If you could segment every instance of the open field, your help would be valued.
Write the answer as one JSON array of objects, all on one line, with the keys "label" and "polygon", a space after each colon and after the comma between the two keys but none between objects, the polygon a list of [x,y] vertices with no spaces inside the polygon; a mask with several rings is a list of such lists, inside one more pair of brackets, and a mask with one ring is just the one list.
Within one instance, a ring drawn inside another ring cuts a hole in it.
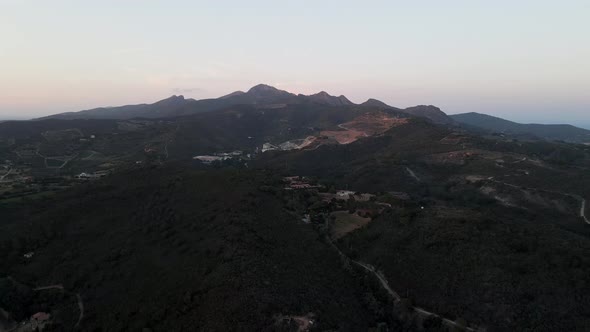
[{"label": "open field", "polygon": [[330,215],[334,217],[334,221],[331,228],[331,237],[334,239],[338,239],[353,231],[362,227],[368,224],[371,220],[371,218],[366,218],[362,217],[357,214],[351,214],[347,211],[335,211]]}]

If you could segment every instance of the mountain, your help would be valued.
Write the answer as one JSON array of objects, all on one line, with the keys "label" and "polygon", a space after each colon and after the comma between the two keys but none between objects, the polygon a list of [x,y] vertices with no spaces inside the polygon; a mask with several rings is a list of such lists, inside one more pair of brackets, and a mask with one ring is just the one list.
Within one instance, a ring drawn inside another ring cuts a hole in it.
[{"label": "mountain", "polygon": [[278,89],[274,87],[264,84],[259,84],[249,89],[247,93],[241,96],[246,96],[250,98],[251,102],[256,104],[273,103],[284,101],[284,102],[293,101],[296,97],[296,95],[283,90]]},{"label": "mountain", "polygon": [[241,91],[237,91],[233,92],[229,94],[225,95],[221,97],[219,97],[219,99],[223,99],[228,98],[235,96],[237,96],[245,94],[245,92]]},{"label": "mountain", "polygon": [[410,107],[402,110],[403,112],[419,117],[425,118],[431,120],[433,123],[449,125],[454,123],[455,121],[437,107],[430,105],[417,105],[419,106]]},{"label": "mountain", "polygon": [[[170,118],[226,109],[238,105],[255,105],[259,107],[275,108],[293,104],[302,104],[348,108],[358,106],[343,95],[333,96],[324,91],[310,95],[295,94],[264,84],[258,84],[246,92],[238,91],[216,98],[198,100],[190,99],[175,95],[152,104],[127,105],[118,107],[103,107],[75,112],[60,113],[39,119],[60,119],[64,120],[81,119],[117,119],[121,120],[137,118],[153,119],[158,118]],[[433,106],[416,106],[400,111],[419,117],[423,117],[440,124],[448,124],[453,122],[439,109]],[[388,109],[396,111],[401,110],[374,99],[370,99],[359,106],[373,108]]]},{"label": "mountain", "polygon": [[62,119],[66,120],[77,119],[125,119],[145,117],[150,118],[167,117],[175,114],[182,113],[182,109],[186,106],[197,102],[192,99],[185,99],[183,95],[178,96],[175,95],[152,104],[145,104],[129,105],[114,107],[104,107],[76,112],[70,112],[57,114],[41,118],[42,119]]},{"label": "mountain", "polygon": [[303,104],[308,103],[335,106],[346,106],[355,105],[344,96],[334,97],[324,92],[309,96],[293,94],[265,84],[260,84],[253,87],[246,92],[239,91],[217,98],[197,100],[191,99],[186,99],[182,96],[173,96],[152,104],[129,105],[117,107],[104,107],[76,112],[62,113],[45,117],[40,119],[121,119],[144,118],[168,118],[218,110],[237,105],[249,105],[272,106],[276,107],[282,104]]},{"label": "mountain", "polygon": [[372,107],[387,108],[393,108],[385,103],[376,99],[371,98],[369,99],[360,105],[363,106]]},{"label": "mountain", "polygon": [[311,102],[327,105],[334,106],[349,106],[355,104],[342,95],[338,97],[332,96],[326,92],[322,91],[316,94],[307,96],[300,95],[301,97],[306,98]]},{"label": "mountain", "polygon": [[454,120],[451,119],[447,114],[442,111],[437,107],[430,105],[428,106],[424,105],[420,105],[403,109],[399,109],[391,106],[383,102],[372,98],[361,104],[361,106],[381,108],[388,109],[398,110],[407,114],[417,117],[426,119],[436,124],[441,124],[445,125],[454,124]]},{"label": "mountain", "polygon": [[[79,311],[76,298],[84,304],[79,330],[153,331],[210,330],[302,331],[307,330],[372,331],[444,331],[466,320],[472,330],[505,331],[584,331],[590,322],[584,295],[590,293],[590,229],[585,221],[583,198],[590,199],[590,148],[561,142],[494,140],[403,113],[374,100],[364,105],[335,106],[320,103],[332,96],[299,96],[268,86],[258,86],[245,92],[204,102],[175,97],[160,103],[160,107],[181,107],[172,114],[181,114],[195,105],[231,105],[217,110],[161,119],[20,121],[0,123],[0,307],[20,322],[42,309],[54,316],[53,330],[74,330]],[[313,140],[307,147],[260,152],[266,143],[279,146],[286,141],[296,145]],[[221,157],[235,152],[242,156],[206,165],[193,156]],[[32,290],[47,285],[62,285],[65,290],[46,293]],[[423,106],[421,115],[439,114],[436,107]],[[338,196],[341,189],[360,193],[349,199]],[[16,302],[13,286],[18,283],[23,296]],[[71,303],[70,312],[64,311],[60,302]],[[395,302],[392,292],[404,298]]]},{"label": "mountain", "polygon": [[590,130],[588,130],[565,124],[523,124],[514,122],[497,117],[479,113],[472,112],[467,113],[452,115],[451,118],[460,123],[466,125],[479,128],[498,133],[502,133],[516,135],[532,135],[542,139],[551,140],[560,140],[569,142],[584,143],[590,142]]}]

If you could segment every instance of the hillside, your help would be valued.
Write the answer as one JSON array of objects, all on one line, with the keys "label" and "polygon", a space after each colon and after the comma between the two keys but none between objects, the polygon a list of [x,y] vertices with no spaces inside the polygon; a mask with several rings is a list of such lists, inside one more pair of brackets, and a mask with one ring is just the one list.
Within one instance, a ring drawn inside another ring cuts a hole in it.
[{"label": "hillside", "polygon": [[586,143],[590,142],[590,130],[588,130],[565,124],[523,124],[514,122],[484,114],[476,113],[468,113],[452,115],[450,117],[459,123],[484,129],[492,132],[509,134],[524,135],[532,135],[542,139],[551,140],[559,140],[578,143]]},{"label": "hillside", "polygon": [[[85,307],[82,329],[135,330],[233,330],[237,325],[248,330],[299,330],[301,322],[314,323],[314,330],[365,330],[379,326],[393,330],[444,330],[439,319],[426,320],[414,306],[447,318],[451,323],[466,318],[470,325],[516,331],[534,327],[540,331],[580,330],[590,319],[585,307],[590,265],[587,261],[590,231],[579,212],[587,213],[582,198],[590,197],[590,180],[584,173],[590,166],[590,148],[563,143],[490,140],[387,109],[371,110],[361,105],[342,110],[340,106],[297,104],[274,109],[245,105],[163,121],[98,121],[107,133],[113,124],[118,128],[109,135],[103,133],[76,148],[97,150],[126,140],[135,158],[146,152],[145,163],[119,167],[102,179],[75,184],[50,196],[0,199],[0,255],[0,277],[9,275],[30,291],[35,287],[60,284],[70,296],[79,294]],[[306,148],[253,153],[245,162],[205,165],[191,160],[195,152],[214,153],[238,148],[253,152],[261,143],[347,132],[364,132],[351,142],[327,142]],[[76,142],[80,134],[63,126],[61,119],[32,122],[43,135],[14,138],[8,150],[34,142],[42,155],[50,142]],[[18,312],[21,318],[30,316],[40,302],[56,316],[55,324],[73,324],[61,307],[29,296],[24,298]],[[392,288],[405,297],[401,304],[392,300],[367,269],[351,267],[351,259],[375,266]],[[309,189],[286,189],[283,176],[304,176],[312,180]],[[334,244],[349,258],[342,257],[326,240],[327,234],[338,234]],[[335,193],[345,188],[355,196],[344,201]],[[0,304],[6,295],[13,291],[0,289]],[[534,316],[541,307],[547,320]],[[540,295],[546,287],[556,292]],[[82,120],[84,126],[98,120]]]},{"label": "hillside", "polygon": [[[81,187],[27,209],[4,213],[0,227],[0,275],[7,275],[30,287],[60,284],[70,292],[80,294],[84,304],[83,330],[141,330],[147,328],[157,331],[190,330],[225,331],[238,329],[264,331],[293,330],[279,325],[285,317],[313,317],[314,329],[354,331],[365,330],[377,324],[379,318],[366,308],[363,298],[367,296],[363,284],[343,268],[336,252],[320,239],[314,229],[284,209],[281,197],[259,189],[265,186],[280,186],[281,180],[263,173],[228,171],[192,172],[183,167],[166,167],[119,174],[103,181]],[[35,253],[32,259],[23,261],[22,254],[31,251]],[[25,306],[24,318],[33,313]],[[108,211],[108,213],[88,213],[88,211]]]},{"label": "hillside", "polygon": [[[89,179],[93,179],[123,169],[178,160],[187,161],[199,156],[216,159],[222,159],[215,154],[234,152],[241,155],[233,161],[242,165],[265,149],[265,145],[273,146],[277,149],[290,149],[311,148],[323,144],[334,144],[380,133],[405,117],[403,113],[387,110],[382,111],[357,105],[344,107],[309,103],[276,106],[240,104],[214,111],[173,118],[116,120],[105,119],[73,120],[50,119],[30,121],[13,121],[0,124],[0,199],[22,198],[29,196],[50,194]],[[349,125],[350,129],[342,129],[339,125]]]},{"label": "hillside", "polygon": [[[533,327],[540,331],[572,330],[581,332],[590,320],[590,315],[585,308],[587,302],[589,263],[585,258],[590,252],[590,230],[580,214],[580,208],[587,210],[580,197],[590,197],[590,180],[585,174],[590,164],[590,149],[577,155],[576,159],[563,163],[553,157],[576,152],[577,146],[542,142],[526,143],[499,142],[468,135],[415,119],[406,125],[394,127],[381,136],[362,139],[347,145],[322,146],[316,150],[269,154],[255,163],[255,167],[272,168],[286,173],[318,178],[328,188],[346,188],[354,192],[371,193],[400,208],[382,214],[365,226],[336,242],[349,256],[377,267],[387,278],[391,287],[420,307],[453,319],[462,317],[478,326],[501,331],[525,330]],[[408,194],[411,200],[394,199],[401,192]],[[353,210],[356,203],[366,210],[363,202],[353,202],[345,207]],[[570,166],[580,161],[580,170]]]},{"label": "hillside", "polygon": [[218,98],[197,100],[191,99],[186,99],[182,96],[174,96],[151,104],[129,105],[117,107],[101,108],[53,115],[43,118],[62,119],[120,119],[143,118],[168,118],[218,110],[237,105],[263,105],[279,107],[284,104],[304,104],[309,103],[332,106],[347,106],[355,105],[343,96],[334,97],[324,92],[309,96],[297,95],[263,84],[259,84],[244,92],[238,91]]},{"label": "hillside", "polygon": [[420,105],[418,106],[410,107],[402,110],[405,112],[414,116],[428,119],[434,123],[446,125],[454,124],[454,120],[442,111],[437,107],[430,105]]},{"label": "hillside", "polygon": [[[11,308],[7,327],[23,321],[40,308],[51,312],[58,330],[73,326],[78,296],[86,309],[81,329],[132,330],[234,330],[238,325],[247,330],[280,331],[389,329],[439,331],[464,325],[502,330],[583,330],[590,320],[586,309],[588,288],[590,235],[586,199],[590,198],[590,146],[540,140],[515,141],[511,137],[479,135],[446,122],[444,113],[432,105],[409,108],[415,116],[372,99],[358,106],[325,93],[303,97],[263,85],[221,98],[259,101],[235,104],[211,111],[155,119],[50,119],[0,123],[0,256],[0,304],[5,307],[15,293],[22,295],[17,308]],[[46,295],[34,289],[52,285],[64,288]]]}]

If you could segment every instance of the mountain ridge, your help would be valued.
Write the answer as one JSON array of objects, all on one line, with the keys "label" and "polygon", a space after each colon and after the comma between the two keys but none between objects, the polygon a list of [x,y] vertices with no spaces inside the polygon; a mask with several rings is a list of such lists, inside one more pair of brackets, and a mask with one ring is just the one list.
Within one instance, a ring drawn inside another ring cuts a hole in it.
[{"label": "mountain ridge", "polygon": [[561,140],[570,142],[583,143],[590,142],[590,130],[583,129],[569,124],[538,124],[534,123],[524,124],[511,121],[501,118],[485,114],[474,112],[465,113],[450,115],[452,119],[461,124],[482,129],[488,131],[505,134],[526,135],[533,135],[539,138],[550,140]]},{"label": "mountain ridge", "polygon": [[509,134],[520,135],[531,138],[537,137],[548,140],[560,140],[579,143],[590,143],[590,131],[570,125],[521,124],[496,117],[473,112],[453,115],[448,115],[439,108],[433,105],[420,105],[404,108],[393,107],[379,100],[371,98],[364,102],[359,104],[352,102],[344,95],[334,96],[323,90],[317,93],[308,95],[296,94],[265,84],[258,84],[245,91],[236,91],[217,98],[202,99],[198,100],[186,98],[181,95],[174,95],[151,104],[126,105],[113,107],[102,107],[76,112],[61,113],[39,118],[34,120],[54,119],[71,120],[105,119],[118,120],[126,120],[136,118],[154,119],[159,118],[171,118],[227,109],[240,105],[254,105],[258,107],[265,107],[278,108],[291,104],[309,105],[322,107],[380,109],[401,112],[415,117],[424,118],[436,124],[448,126],[461,126],[467,130],[497,132]]},{"label": "mountain ridge", "polygon": [[181,95],[174,95],[151,104],[140,104],[109,107],[102,107],[74,112],[60,113],[39,118],[34,120],[51,119],[61,119],[65,120],[80,119],[111,119],[122,120],[136,118],[165,118],[190,115],[199,113],[219,110],[241,104],[260,105],[303,104],[314,104],[335,107],[351,107],[356,106],[388,109],[402,112],[416,116],[426,118],[436,123],[443,124],[448,124],[453,122],[446,114],[436,107],[417,106],[404,109],[397,108],[372,98],[361,104],[356,104],[343,95],[335,96],[323,91],[310,95],[296,94],[265,84],[257,84],[245,92],[239,90],[217,98],[202,99],[198,100],[185,98]]}]

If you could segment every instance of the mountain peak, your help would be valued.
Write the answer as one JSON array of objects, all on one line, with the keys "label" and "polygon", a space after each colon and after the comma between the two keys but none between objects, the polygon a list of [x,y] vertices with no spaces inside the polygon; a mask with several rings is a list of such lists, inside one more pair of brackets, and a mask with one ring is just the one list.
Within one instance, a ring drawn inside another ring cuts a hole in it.
[{"label": "mountain peak", "polygon": [[182,95],[172,95],[171,97],[161,100],[155,103],[155,104],[160,105],[172,105],[181,104],[185,102],[185,97]]},{"label": "mountain peak", "polygon": [[390,106],[381,101],[376,99],[371,98],[369,99],[360,105],[367,106],[378,107],[385,108],[389,108]]},{"label": "mountain peak", "polygon": [[247,93],[252,94],[258,94],[263,93],[274,92],[281,91],[276,88],[269,85],[263,84],[258,84],[249,89]]},{"label": "mountain peak", "polygon": [[313,95],[313,96],[324,97],[333,97],[325,91],[321,91],[318,93]]},{"label": "mountain peak", "polygon": [[403,112],[416,116],[426,118],[435,123],[440,124],[453,124],[454,120],[451,118],[439,108],[435,106],[431,105],[417,105],[419,106],[410,107],[403,110]]},{"label": "mountain peak", "polygon": [[259,84],[251,88],[250,88],[246,94],[259,100],[257,101],[276,102],[276,98],[288,98],[296,96],[286,91],[278,89],[269,85],[263,84]]},{"label": "mountain peak", "polygon": [[338,97],[333,96],[324,91],[320,91],[320,92],[306,97],[310,100],[316,103],[324,104],[334,106],[353,105],[353,103],[344,96],[342,95]]}]

